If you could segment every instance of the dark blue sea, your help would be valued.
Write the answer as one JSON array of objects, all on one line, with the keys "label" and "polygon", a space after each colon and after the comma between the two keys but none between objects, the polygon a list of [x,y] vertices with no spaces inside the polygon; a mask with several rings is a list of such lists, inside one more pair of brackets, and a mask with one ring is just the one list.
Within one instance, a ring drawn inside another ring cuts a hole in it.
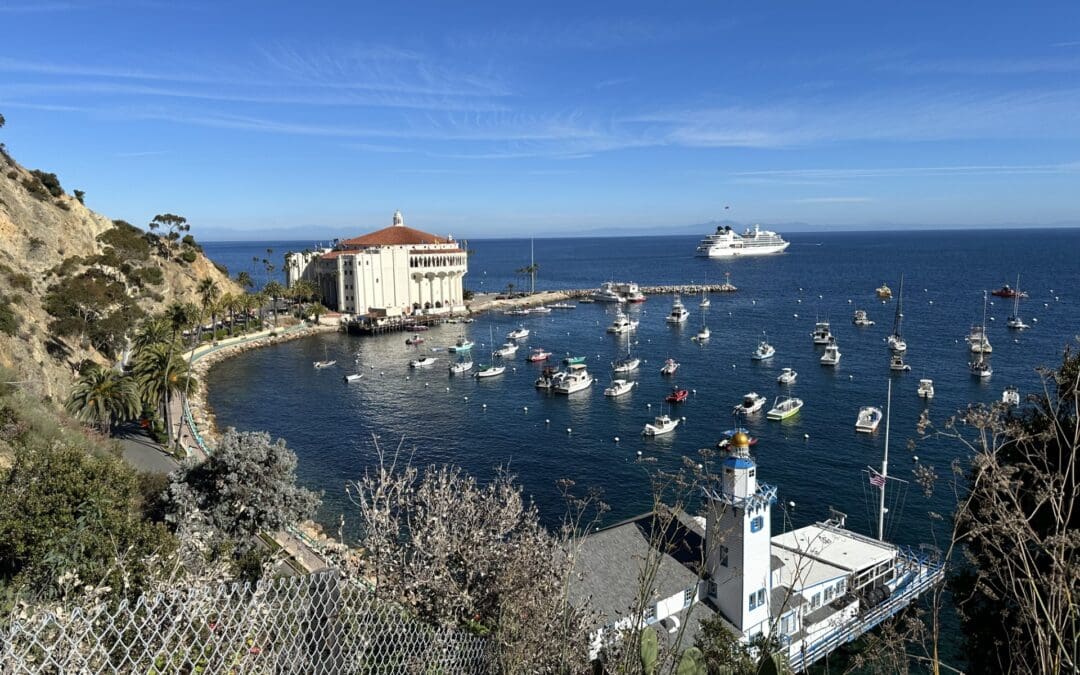
[{"label": "dark blue sea", "polygon": [[[971,403],[998,401],[1007,384],[1029,393],[1043,390],[1037,368],[1058,365],[1063,350],[1080,331],[1080,230],[977,231],[790,234],[791,246],[784,255],[722,262],[693,257],[697,237],[536,239],[537,288],[593,288],[609,278],[652,285],[721,281],[728,272],[738,292],[714,295],[706,319],[713,338],[704,346],[690,340],[703,320],[696,296],[683,298],[693,316],[680,328],[665,324],[672,296],[654,296],[631,310],[641,321],[632,350],[647,361],[634,376],[640,386],[629,395],[614,400],[603,397],[612,362],[625,347],[605,330],[615,309],[600,303],[528,318],[486,314],[471,325],[447,325],[431,330],[422,349],[405,346],[403,333],[371,337],[328,335],[251,351],[215,366],[209,373],[209,399],[220,427],[267,431],[286,440],[299,456],[301,481],[326,493],[320,519],[335,531],[340,513],[351,519],[343,487],[372,463],[375,439],[388,450],[403,442],[417,464],[454,463],[483,478],[508,466],[551,522],[558,522],[565,509],[555,482],[570,477],[580,489],[598,488],[611,506],[609,522],[647,510],[651,503],[650,476],[659,468],[672,469],[704,447],[712,447],[733,424],[731,410],[749,390],[769,397],[788,392],[806,401],[801,413],[787,422],[768,422],[762,412],[748,420],[761,480],[777,486],[787,518],[775,517],[776,528],[799,526],[827,517],[830,506],[848,514],[848,527],[869,533],[876,518],[876,490],[869,489],[865,468],[881,464],[885,434],[858,435],[853,427],[861,405],[885,406],[888,382],[893,384],[889,473],[909,481],[917,463],[933,466],[942,482],[929,500],[913,482],[889,488],[889,537],[898,543],[945,543],[947,523],[927,517],[952,511],[951,460],[968,456],[960,443],[942,439],[919,440],[915,427],[924,408],[938,425]],[[486,380],[447,376],[448,353],[436,352],[437,366],[417,373],[406,364],[420,352],[451,344],[461,331],[477,342],[476,360],[520,323],[532,331],[504,376]],[[529,264],[529,240],[475,240],[467,287],[484,291],[528,284],[515,270]],[[987,318],[994,374],[987,382],[971,377],[967,365],[971,355],[964,338],[982,315],[983,291],[1017,282],[1031,294],[1019,307],[1031,330],[1014,332],[1004,326],[1013,301],[993,297]],[[523,359],[533,345],[561,354],[584,354],[597,380],[591,390],[568,397],[547,394],[532,387],[540,367]],[[884,337],[891,331],[896,303],[876,300],[874,289],[886,281],[896,295],[904,275],[904,330],[910,373],[890,374]],[[649,441],[640,435],[674,385],[694,392],[675,412],[686,420],[672,435]],[[810,336],[816,318],[829,319],[843,355],[839,368],[822,367]],[[270,248],[281,252],[300,243],[207,244],[208,254],[230,267]],[[753,362],[749,356],[765,331],[778,352],[771,361]],[[934,378],[937,397],[927,404],[915,394],[919,377]],[[854,308],[867,309],[877,325],[860,329],[850,322]],[[798,382],[787,391],[775,379],[784,366],[798,370]],[[663,378],[658,370],[668,356],[682,362],[676,378]],[[348,386],[342,380],[357,358],[364,379]],[[337,368],[314,370],[310,364],[325,355],[338,360]]]}]

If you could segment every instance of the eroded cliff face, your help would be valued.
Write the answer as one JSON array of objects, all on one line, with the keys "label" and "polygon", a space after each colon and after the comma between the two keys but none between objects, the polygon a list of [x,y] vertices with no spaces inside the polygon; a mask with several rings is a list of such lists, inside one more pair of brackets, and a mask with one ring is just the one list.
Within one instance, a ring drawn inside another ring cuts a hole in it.
[{"label": "eroded cliff face", "polygon": [[52,327],[57,318],[45,310],[49,292],[86,276],[106,284],[123,295],[120,301],[99,300],[96,313],[89,308],[78,320],[94,326],[111,312],[113,323],[122,324],[118,309],[130,318],[159,311],[174,300],[198,303],[197,286],[202,279],[214,279],[221,293],[241,293],[241,289],[199,251],[198,247],[147,235],[139,229],[94,212],[65,192],[45,174],[31,172],[0,152],[0,313],[6,305],[18,324],[12,335],[0,329],[0,365],[15,373],[22,387],[29,393],[59,401],[66,397],[80,363],[88,359],[104,364],[111,363],[107,348],[100,347],[84,333]]}]

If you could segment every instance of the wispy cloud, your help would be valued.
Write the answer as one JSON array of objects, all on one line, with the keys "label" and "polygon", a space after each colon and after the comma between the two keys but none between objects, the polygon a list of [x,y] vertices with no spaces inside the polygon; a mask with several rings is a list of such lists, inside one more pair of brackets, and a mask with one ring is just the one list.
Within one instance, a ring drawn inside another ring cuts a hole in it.
[{"label": "wispy cloud", "polygon": [[634,78],[630,77],[616,77],[607,79],[597,82],[594,86],[595,89],[604,89],[621,85],[634,81]]},{"label": "wispy cloud", "polygon": [[842,204],[865,203],[875,201],[869,197],[847,196],[832,196],[830,197],[817,197],[796,199],[792,200],[794,203],[809,204]]},{"label": "wispy cloud", "polygon": [[730,172],[728,175],[743,177],[761,177],[790,178],[818,180],[840,180],[870,178],[891,178],[911,176],[1006,175],[1026,175],[1069,174],[1080,173],[1080,161],[1054,164],[1030,165],[964,165],[942,166],[844,168],[821,168],[773,169]]},{"label": "wispy cloud", "polygon": [[659,21],[626,17],[601,17],[590,19],[547,21],[534,21],[525,26],[518,22],[515,26],[447,35],[446,44],[453,49],[468,50],[533,50],[554,51],[577,50],[592,51],[682,41],[715,33],[730,27],[731,23],[673,20]]},{"label": "wispy cloud", "polygon": [[1080,40],[1076,40],[1074,41],[1067,41],[1054,43],[1050,46],[1057,48],[1067,48],[1076,47],[1080,46]]},{"label": "wispy cloud", "polygon": [[116,158],[138,158],[164,155],[168,152],[160,149],[155,151],[141,151],[119,152],[115,153]]}]

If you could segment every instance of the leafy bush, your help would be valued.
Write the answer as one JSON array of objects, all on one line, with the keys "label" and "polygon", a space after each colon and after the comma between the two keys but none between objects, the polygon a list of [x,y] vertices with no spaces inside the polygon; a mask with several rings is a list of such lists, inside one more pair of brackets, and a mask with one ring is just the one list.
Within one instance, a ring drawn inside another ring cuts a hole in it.
[{"label": "leafy bush", "polygon": [[125,285],[97,269],[89,269],[74,277],[66,277],[50,287],[43,304],[44,308],[54,319],[48,327],[57,336],[75,336],[87,338],[95,348],[107,355],[114,355],[123,344],[125,335],[131,325],[141,317],[144,313],[127,294]]},{"label": "leafy bush", "polygon": [[43,186],[39,180],[32,178],[23,178],[21,183],[26,190],[33,196],[43,202],[49,198],[49,191]]},{"label": "leafy bush", "polygon": [[187,246],[194,247],[198,246],[192,234],[185,234],[182,239],[182,244]]},{"label": "leafy bush", "polygon": [[11,306],[8,299],[0,295],[0,333],[4,333],[11,336],[15,335],[21,322],[21,317],[17,315]]},{"label": "leafy bush", "polygon": [[98,241],[113,248],[124,257],[139,260],[145,260],[149,258],[151,251],[151,245],[143,231],[122,220],[113,220],[114,227],[104,232],[97,237]]},{"label": "leafy bush", "polygon": [[18,175],[17,171],[13,170],[9,170],[6,175],[8,179],[10,179],[14,180]]},{"label": "leafy bush", "polygon": [[180,254],[180,258],[185,262],[190,264],[195,262],[197,258],[197,255],[195,251],[189,249],[184,251]]},{"label": "leafy bush", "polygon": [[80,204],[84,204],[85,191],[81,190],[74,190],[73,192],[75,197],[80,203]]},{"label": "leafy bush", "polygon": [[136,285],[142,287],[150,285],[161,285],[164,281],[164,277],[160,268],[152,266],[147,267],[133,268],[128,275],[129,280]]},{"label": "leafy bush", "polygon": [[55,173],[50,173],[38,170],[32,170],[31,173],[40,183],[52,197],[62,197],[65,193]]},{"label": "leafy bush", "polygon": [[5,276],[12,287],[18,289],[28,292],[32,291],[32,278],[28,275],[15,272],[13,269],[5,264],[0,263],[0,270]]}]

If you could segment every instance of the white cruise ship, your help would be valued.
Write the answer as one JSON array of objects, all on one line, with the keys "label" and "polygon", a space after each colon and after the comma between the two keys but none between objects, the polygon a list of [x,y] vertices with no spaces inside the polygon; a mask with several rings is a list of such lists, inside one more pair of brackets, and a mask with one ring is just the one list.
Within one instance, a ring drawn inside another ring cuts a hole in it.
[{"label": "white cruise ship", "polygon": [[730,226],[718,226],[716,232],[704,238],[697,248],[697,255],[706,257],[719,258],[773,254],[782,252],[791,244],[776,233],[768,230],[761,230],[759,225],[755,225],[752,229],[748,229],[741,235],[737,234]]}]

